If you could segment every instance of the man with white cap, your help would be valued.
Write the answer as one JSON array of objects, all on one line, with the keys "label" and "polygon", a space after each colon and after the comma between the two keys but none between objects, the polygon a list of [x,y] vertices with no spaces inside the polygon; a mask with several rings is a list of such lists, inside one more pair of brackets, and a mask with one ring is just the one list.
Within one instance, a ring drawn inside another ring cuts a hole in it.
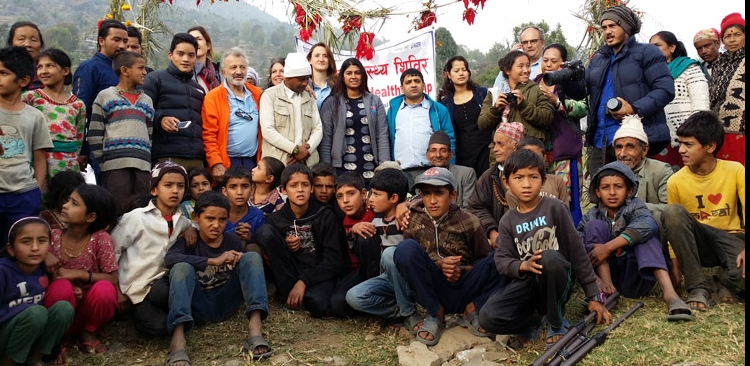
[{"label": "man with white cap", "polygon": [[241,48],[233,47],[225,54],[221,63],[222,67],[221,72],[223,79],[222,85],[211,90],[205,97],[201,112],[203,124],[202,136],[209,170],[214,178],[214,182],[221,182],[225,171],[231,166],[242,166],[250,170],[256,166],[257,156],[259,149],[260,135],[258,119],[258,107],[262,90],[247,81],[247,57]]},{"label": "man with white cap", "polygon": [[262,157],[270,156],[278,159],[287,165],[297,162],[304,163],[311,166],[319,161],[317,148],[322,138],[322,123],[314,100],[306,91],[312,71],[311,67],[304,54],[295,52],[288,54],[285,60],[284,81],[280,84],[265,90],[260,99],[260,121],[262,138]]},{"label": "man with white cap", "polygon": [[589,147],[588,172],[592,174],[605,164],[615,160],[614,152],[611,146],[614,134],[625,116],[635,114],[641,117],[651,149],[651,154],[660,152],[671,140],[664,107],[671,102],[675,95],[674,81],[669,71],[664,54],[654,45],[637,42],[636,37],[642,27],[640,17],[631,9],[623,5],[609,7],[602,13],[601,22],[602,34],[606,43],[593,55],[585,73],[586,86],[589,93],[589,111],[587,119],[590,126],[586,136],[586,143]]}]

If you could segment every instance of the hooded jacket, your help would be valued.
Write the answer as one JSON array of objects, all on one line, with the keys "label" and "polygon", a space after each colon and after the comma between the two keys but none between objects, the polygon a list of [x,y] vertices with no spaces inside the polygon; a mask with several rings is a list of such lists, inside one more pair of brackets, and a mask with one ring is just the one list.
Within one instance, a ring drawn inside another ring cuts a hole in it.
[{"label": "hooded jacket", "polygon": [[[151,72],[146,76],[143,87],[146,94],[152,99],[155,112],[151,156],[152,161],[162,158],[173,157],[188,159],[204,159],[205,154],[202,136],[202,124],[201,109],[205,94],[203,88],[195,81],[193,72],[185,73],[180,70],[171,62],[166,69]],[[182,121],[192,121],[188,127],[180,129],[173,134],[162,130],[161,121],[164,116],[174,117]]]},{"label": "hooded jacket", "polygon": [[[619,162],[613,162],[604,166],[592,177],[589,189],[589,199],[596,207],[591,208],[583,217],[577,228],[579,235],[583,239],[585,239],[584,229],[586,224],[593,220],[600,220],[611,223],[610,228],[611,238],[624,234],[631,239],[629,245],[636,245],[647,240],[657,234],[657,225],[645,203],[635,196],[639,186],[637,177],[630,168]],[[622,174],[632,183],[634,188],[629,193],[624,203],[619,209],[613,220],[608,219],[606,210],[601,201],[596,195],[596,189],[605,170],[614,170]]]},{"label": "hooded jacket", "polygon": [[341,221],[336,216],[332,209],[314,199],[310,199],[307,211],[300,218],[296,218],[288,202],[278,211],[267,216],[266,223],[274,228],[284,237],[291,234],[297,235],[300,239],[300,249],[290,254],[296,262],[299,269],[299,278],[309,287],[319,283],[337,279],[348,272],[350,266],[345,235]]}]

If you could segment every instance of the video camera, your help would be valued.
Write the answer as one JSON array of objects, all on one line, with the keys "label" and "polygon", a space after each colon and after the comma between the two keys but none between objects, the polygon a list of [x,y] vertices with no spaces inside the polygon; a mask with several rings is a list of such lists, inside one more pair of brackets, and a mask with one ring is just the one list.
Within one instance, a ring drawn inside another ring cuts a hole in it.
[{"label": "video camera", "polygon": [[581,60],[573,60],[564,63],[561,69],[557,71],[545,73],[543,76],[544,83],[549,86],[559,84],[573,80],[580,80],[584,79],[585,69]]}]

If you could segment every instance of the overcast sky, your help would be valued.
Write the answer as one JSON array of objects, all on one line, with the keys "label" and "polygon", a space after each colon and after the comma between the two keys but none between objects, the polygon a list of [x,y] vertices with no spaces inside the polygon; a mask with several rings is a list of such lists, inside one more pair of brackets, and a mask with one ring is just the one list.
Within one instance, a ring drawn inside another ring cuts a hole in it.
[{"label": "overcast sky", "polygon": [[[461,1],[438,9],[436,27],[445,27],[450,31],[458,44],[485,52],[496,42],[512,42],[515,37],[511,33],[513,28],[524,22],[545,21],[553,30],[559,22],[569,44],[577,47],[587,26],[572,14],[579,11],[584,0],[486,0],[484,9],[480,9],[471,27],[462,20],[463,5]],[[639,41],[647,42],[654,33],[663,30],[672,31],[684,43],[691,57],[698,57],[692,44],[692,37],[700,29],[712,27],[719,29],[722,18],[732,12],[738,12],[745,16],[745,8],[741,0],[713,0],[705,1],[687,0],[675,1],[653,0],[631,0],[629,4],[645,13],[642,30],[637,36]],[[406,37],[411,25],[411,19],[399,14],[387,20],[386,26],[379,30],[375,30],[377,36],[382,36],[392,41]],[[283,21],[290,22],[286,2],[269,2],[257,0],[245,0],[262,8]],[[384,6],[396,6],[394,13],[420,9],[423,1],[417,0],[366,0],[363,4],[375,3]]]}]

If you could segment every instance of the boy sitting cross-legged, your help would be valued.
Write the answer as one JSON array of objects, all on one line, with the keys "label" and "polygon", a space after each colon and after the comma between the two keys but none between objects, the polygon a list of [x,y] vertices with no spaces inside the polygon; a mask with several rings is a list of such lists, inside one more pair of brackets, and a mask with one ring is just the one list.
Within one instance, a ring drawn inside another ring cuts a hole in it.
[{"label": "boy sitting cross-legged", "polygon": [[398,244],[405,238],[403,232],[396,227],[396,207],[404,201],[409,190],[408,177],[399,169],[388,168],[376,172],[370,182],[372,192],[369,202],[376,215],[371,224],[375,229],[375,234],[367,237],[356,237],[354,246],[360,254],[361,265],[359,271],[362,282],[349,290],[346,295],[347,303],[355,310],[388,319],[403,319],[404,327],[415,336],[423,317],[417,312],[416,304],[411,295],[406,282],[397,271],[393,259],[393,254]]},{"label": "boy sitting cross-legged", "polygon": [[265,217],[262,211],[250,204],[252,180],[251,171],[244,167],[239,165],[233,166],[226,170],[223,176],[223,184],[222,193],[229,198],[230,210],[228,220],[226,224],[225,232],[230,232],[235,234],[242,240],[244,251],[253,251],[260,254],[260,248],[255,242],[254,234],[257,229],[265,223]]},{"label": "boy sitting cross-legged", "polygon": [[497,249],[494,255],[496,270],[502,275],[510,278],[510,282],[502,289],[492,294],[479,314],[479,324],[490,333],[518,335],[516,346],[521,346],[535,337],[534,333],[541,325],[544,315],[550,325],[546,342],[551,344],[560,339],[566,324],[563,312],[571,294],[572,281],[576,278],[581,283],[588,301],[588,310],[597,312],[597,324],[603,320],[610,322],[612,317],[603,304],[604,300],[596,284],[596,276],[587,256],[583,242],[577,234],[568,208],[558,199],[539,195],[547,175],[543,159],[532,151],[524,149],[511,153],[505,161],[503,173],[503,183],[519,200],[518,208],[509,211],[503,216],[498,225]]},{"label": "boy sitting cross-legged", "polygon": [[405,240],[398,244],[393,256],[396,267],[407,283],[417,302],[427,310],[427,316],[416,332],[416,340],[429,346],[437,344],[445,324],[445,313],[465,313],[460,322],[478,336],[493,337],[480,328],[477,319],[477,311],[482,308],[487,297],[503,285],[505,281],[496,271],[489,243],[479,220],[473,215],[460,209],[454,201],[457,195],[455,179],[450,171],[441,167],[431,167],[418,177],[412,189],[418,189],[421,200],[412,204],[408,229],[404,233]]},{"label": "boy sitting cross-legged", "polygon": [[350,265],[343,226],[330,207],[316,200],[311,198],[313,174],[309,167],[300,163],[294,163],[285,168],[281,177],[282,192],[287,196],[287,201],[281,209],[268,215],[265,224],[256,230],[256,241],[268,258],[277,289],[277,293],[287,308],[292,310],[299,309],[303,304],[312,317],[324,317],[333,316],[344,317],[350,315],[352,309],[345,303],[345,293],[352,286],[344,284],[341,280],[350,270]]},{"label": "boy sitting cross-legged", "polygon": [[244,341],[243,350],[249,352],[253,359],[266,358],[272,356],[272,350],[262,333],[262,321],[268,316],[268,300],[261,256],[255,252],[243,253],[243,243],[237,235],[224,231],[231,209],[229,200],[217,192],[207,191],[198,197],[193,213],[194,219],[199,223],[199,233],[197,243],[189,247],[184,239],[178,240],[168,251],[165,258],[165,265],[170,268],[169,279],[170,283],[169,300],[168,329],[172,336],[168,365],[189,362],[186,351],[185,332],[189,331],[194,323],[220,322],[232,316],[244,299],[246,306],[245,315],[249,320],[248,326],[249,338]]}]

